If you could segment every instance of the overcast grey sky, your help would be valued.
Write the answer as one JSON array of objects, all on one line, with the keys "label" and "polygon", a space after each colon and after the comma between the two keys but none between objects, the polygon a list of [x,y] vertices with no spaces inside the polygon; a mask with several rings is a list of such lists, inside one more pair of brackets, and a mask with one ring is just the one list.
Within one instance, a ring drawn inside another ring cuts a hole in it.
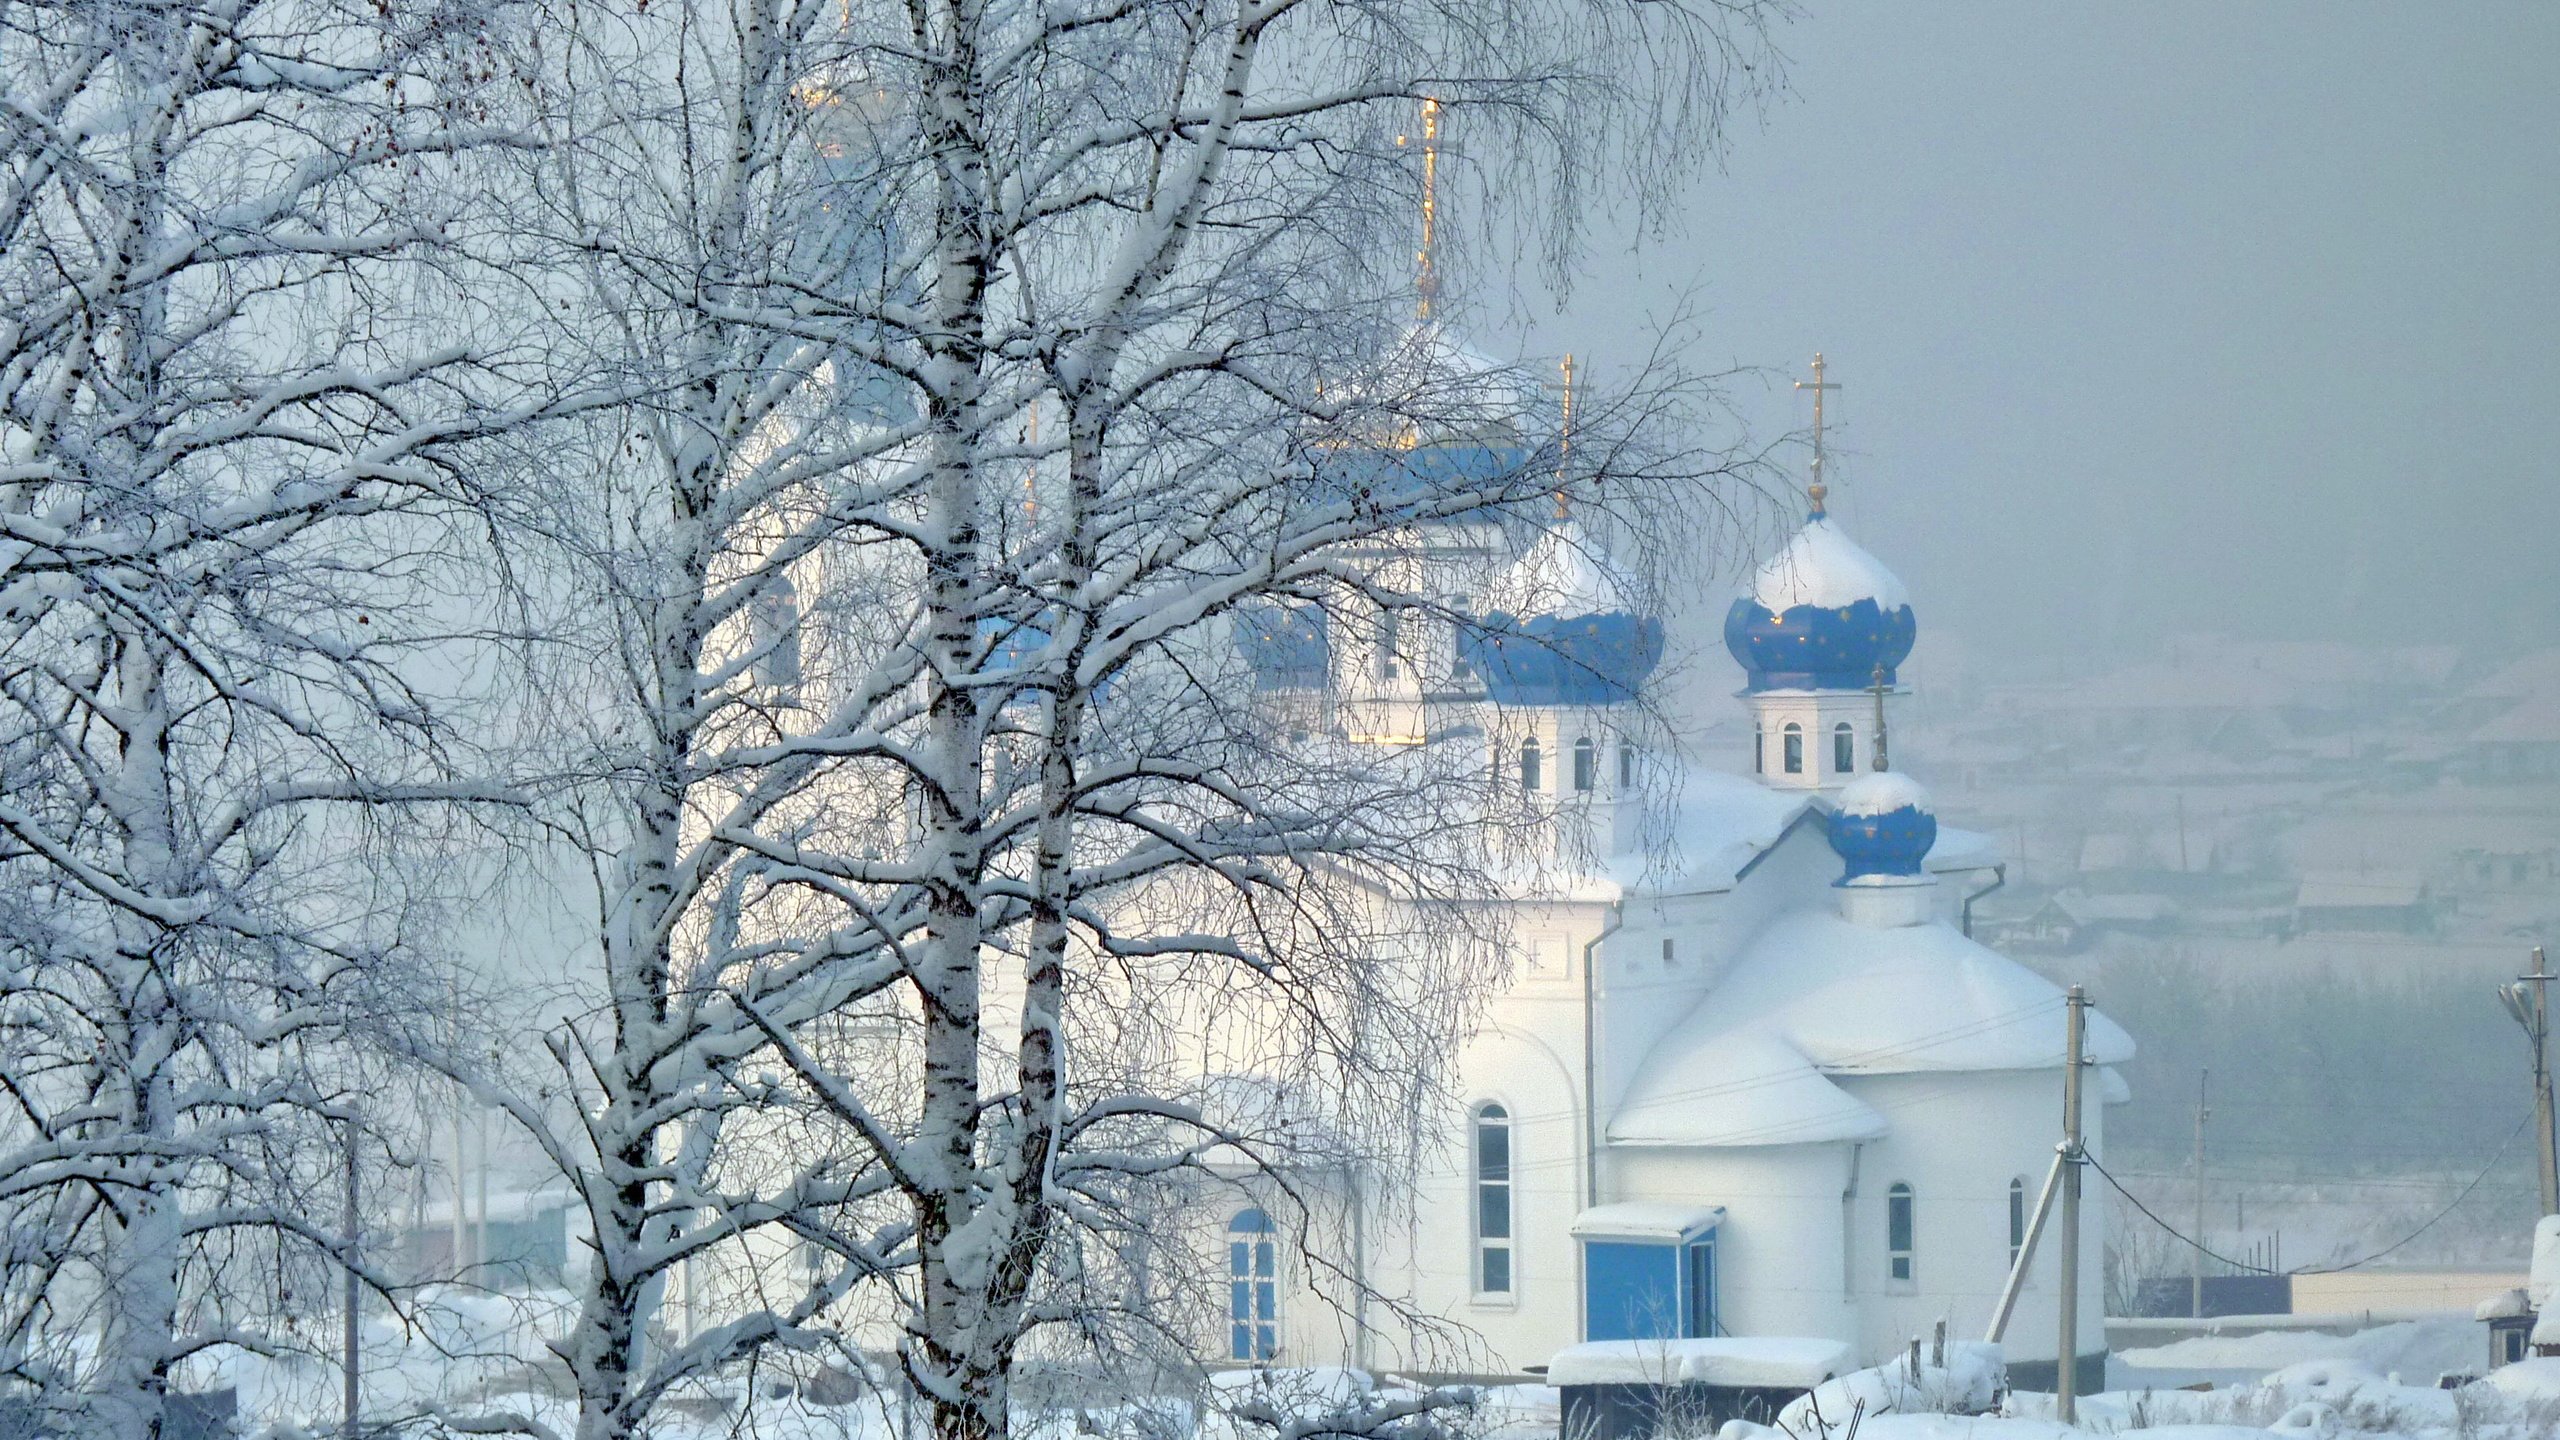
[{"label": "overcast grey sky", "polygon": [[[1693,187],[1684,231],[1628,260],[1608,245],[1565,314],[1523,339],[1532,350],[1628,355],[1654,315],[1685,291],[1705,312],[1698,363],[1796,367],[1821,348],[1840,382],[1836,513],[1916,589],[1926,650],[1933,621],[1978,648],[2009,643],[2046,653],[2211,628],[2300,637],[2560,644],[2554,547],[2560,524],[2560,3],[1926,4],[1903,0],[1813,0],[1779,33],[1792,92],[1737,132],[1726,171]],[[1804,424],[1810,411],[1780,384],[1736,397],[1764,434]]]}]

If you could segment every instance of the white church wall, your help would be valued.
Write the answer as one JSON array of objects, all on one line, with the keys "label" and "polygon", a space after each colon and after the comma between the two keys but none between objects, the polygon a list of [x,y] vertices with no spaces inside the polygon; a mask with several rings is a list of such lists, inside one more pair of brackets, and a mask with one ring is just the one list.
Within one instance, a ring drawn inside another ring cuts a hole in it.
[{"label": "white church wall", "polygon": [[1841,1197],[1848,1178],[1848,1148],[1844,1143],[1806,1146],[1633,1150],[1618,1150],[1619,1185],[1609,1198],[1723,1205],[1728,1213],[1716,1236],[1718,1309],[1721,1328],[1734,1335],[1827,1337],[1855,1341],[1857,1328],[1842,1271]]},{"label": "white church wall", "polygon": [[[1579,1005],[1535,1006],[1511,997],[1502,1022],[1488,1026],[1465,1047],[1460,1066],[1466,1085],[1464,1107],[1418,1178],[1411,1269],[1412,1298],[1426,1313],[1447,1316],[1480,1336],[1482,1351],[1468,1373],[1515,1373],[1573,1339],[1578,1319],[1579,1272],[1570,1227],[1583,1202]],[[1479,1285],[1472,1120],[1485,1104],[1499,1104],[1510,1125],[1510,1289],[1490,1293]]]},{"label": "white church wall", "polygon": [[[2062,1076],[2056,1070],[1837,1077],[1843,1089],[1887,1115],[1893,1130],[1865,1148],[1849,1261],[1863,1317],[1856,1341],[1866,1361],[1881,1360],[1946,1318],[1951,1335],[1979,1339],[1988,1325],[2009,1268],[2009,1184],[2021,1179],[2030,1211],[2059,1139]],[[2058,1232],[2049,1229],[2006,1337],[2011,1359],[2048,1361],[2055,1356]],[[2103,1347],[2102,1202],[2093,1184],[2083,1188],[2081,1331],[2084,1352]],[[1913,1274],[1908,1283],[1892,1279],[1887,1246],[1889,1191],[1896,1182],[1912,1186]],[[2102,1117],[2093,1092],[2085,1116],[2093,1149],[2098,1148]]]}]

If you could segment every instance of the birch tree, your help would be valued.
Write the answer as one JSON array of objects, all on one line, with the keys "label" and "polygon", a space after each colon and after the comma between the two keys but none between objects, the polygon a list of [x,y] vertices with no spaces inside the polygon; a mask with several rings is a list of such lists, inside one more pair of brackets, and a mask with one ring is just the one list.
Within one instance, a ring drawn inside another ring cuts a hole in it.
[{"label": "birch tree", "polygon": [[[1314,1144],[1395,1149],[1495,955],[1486,935],[1417,922],[1415,905],[1486,884],[1482,740],[1393,751],[1289,742],[1287,727],[1239,698],[1231,622],[1272,600],[1334,606],[1346,626],[1439,607],[1387,562],[1437,524],[1515,525],[1562,488],[1595,520],[1716,481],[1720,466],[1678,433],[1680,378],[1655,374],[1585,414],[1569,460],[1559,417],[1521,376],[1450,370],[1438,330],[1412,326],[1413,107],[1427,98],[1470,120],[1532,254],[1562,264],[1588,197],[1638,204],[1711,145],[1756,39],[1757,7],[1258,3],[637,1],[560,13],[526,68],[547,140],[521,191],[566,363],[634,397],[528,452],[555,484],[519,521],[540,540],[560,618],[534,656],[555,750],[549,821],[593,867],[595,966],[547,1041],[551,1079],[500,1098],[581,1192],[593,1237],[568,1363],[587,1440],[635,1434],[675,1388],[757,1354],[844,1338],[848,1313],[895,1313],[901,1366],[947,1440],[1006,1434],[1012,1371],[1032,1346],[1180,1345],[1147,1316],[1104,1317],[1079,1276],[1215,1153],[1282,1160]],[[1238,1109],[1202,1071],[1220,1004],[1265,1016],[1235,1041],[1288,1094]],[[1499,424],[1501,463],[1443,475],[1392,461],[1420,437],[1478,435]]]},{"label": "birch tree", "polygon": [[470,294],[445,241],[470,212],[454,201],[454,167],[488,139],[473,96],[488,59],[477,8],[263,0],[147,5],[42,0],[0,6],[0,761],[0,866],[12,901],[0,921],[0,1200],[10,1240],[0,1262],[0,1363],[81,1434],[156,1435],[182,1365],[222,1344],[276,1345],[286,1299],[242,1272],[283,1273],[294,1254],[364,1267],[323,1200],[353,1108],[356,1059],[410,1048],[422,950],[409,897],[373,865],[384,810],[461,799],[427,655],[468,638],[447,600],[466,592],[473,496],[447,462],[451,445],[510,423],[493,381],[497,331],[472,334]]}]

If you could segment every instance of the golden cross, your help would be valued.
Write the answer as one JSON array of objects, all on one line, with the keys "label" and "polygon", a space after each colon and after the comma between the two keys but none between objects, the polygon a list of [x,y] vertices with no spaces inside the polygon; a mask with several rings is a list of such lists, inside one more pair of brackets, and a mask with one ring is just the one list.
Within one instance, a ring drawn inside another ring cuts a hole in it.
[{"label": "golden cross", "polygon": [[1808,489],[1813,515],[1824,515],[1827,489],[1823,476],[1824,452],[1824,391],[1841,388],[1839,383],[1824,380],[1826,364],[1824,355],[1818,351],[1812,361],[1813,380],[1793,382],[1798,391],[1811,390],[1814,394],[1813,435],[1813,456],[1811,466],[1811,479]]},{"label": "golden cross", "polygon": [[1422,182],[1420,201],[1420,247],[1418,253],[1418,317],[1424,320],[1430,320],[1438,286],[1433,256],[1436,214],[1436,177],[1438,153],[1440,101],[1426,96],[1421,102]]},{"label": "golden cross", "polygon": [[1880,661],[1875,664],[1869,689],[1874,701],[1874,742],[1872,748],[1872,769],[1880,772],[1888,769],[1887,735],[1885,700],[1889,690],[1884,664]]}]

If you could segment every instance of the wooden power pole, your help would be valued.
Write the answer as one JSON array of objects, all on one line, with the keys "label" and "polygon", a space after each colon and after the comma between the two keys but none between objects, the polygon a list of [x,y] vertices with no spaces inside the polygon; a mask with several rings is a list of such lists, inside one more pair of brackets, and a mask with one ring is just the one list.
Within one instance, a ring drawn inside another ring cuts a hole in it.
[{"label": "wooden power pole", "polygon": [[2084,986],[2072,985],[2067,996],[2066,1070],[2064,1080],[2064,1162],[2061,1178],[2061,1251],[2059,1259],[2056,1416],[2065,1425],[2076,1422],[2076,1375],[2081,1243],[2081,1167],[2084,1157],[2082,1129],[2085,1012],[2088,1002]]},{"label": "wooden power pole", "polygon": [[2194,1118],[2193,1181],[2194,1220],[2190,1282],[2191,1318],[2202,1318],[2204,1314],[2203,1285],[2205,1258],[2204,1244],[2206,1223],[2205,1145],[2206,1124],[2209,1114],[2206,1100],[2209,1069],[2200,1070],[2198,1094]]}]

